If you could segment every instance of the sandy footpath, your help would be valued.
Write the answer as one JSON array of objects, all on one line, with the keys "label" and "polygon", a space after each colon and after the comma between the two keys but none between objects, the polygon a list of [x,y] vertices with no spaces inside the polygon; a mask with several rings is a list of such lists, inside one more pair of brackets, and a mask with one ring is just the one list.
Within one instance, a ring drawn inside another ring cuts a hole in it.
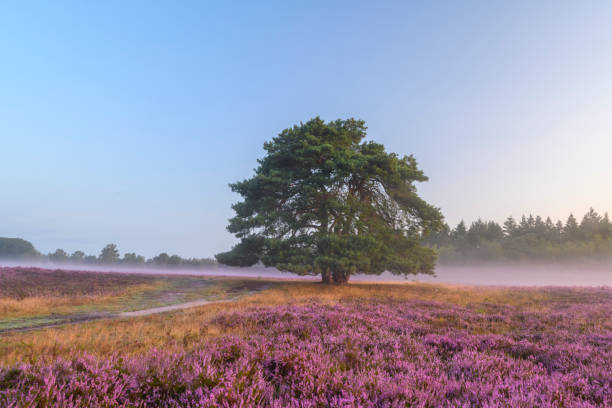
[{"label": "sandy footpath", "polygon": [[114,317],[124,318],[125,317],[132,317],[145,316],[160,313],[177,310],[200,306],[208,304],[225,302],[229,302],[236,299],[230,300],[200,300],[178,304],[146,309],[135,311],[127,312],[123,312],[113,316]]}]

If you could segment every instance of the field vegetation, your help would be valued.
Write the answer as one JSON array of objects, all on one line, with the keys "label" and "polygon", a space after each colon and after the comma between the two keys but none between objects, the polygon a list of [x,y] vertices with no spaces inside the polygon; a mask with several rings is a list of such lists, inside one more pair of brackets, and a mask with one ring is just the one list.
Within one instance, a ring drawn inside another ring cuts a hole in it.
[{"label": "field vegetation", "polygon": [[188,276],[171,276],[50,270],[31,268],[0,268],[0,331],[20,328],[24,328],[109,317],[121,312],[139,310],[204,299],[219,300],[236,297],[272,284],[270,282]]},{"label": "field vegetation", "polygon": [[40,406],[373,406],[431,407],[444,406],[572,407],[611,406],[612,397],[612,291],[608,288],[517,288],[457,286],[417,283],[395,284],[353,284],[337,287],[305,282],[285,282],[229,303],[222,303],[140,318],[98,321],[34,331],[0,334],[0,405],[26,406],[34,402]]}]

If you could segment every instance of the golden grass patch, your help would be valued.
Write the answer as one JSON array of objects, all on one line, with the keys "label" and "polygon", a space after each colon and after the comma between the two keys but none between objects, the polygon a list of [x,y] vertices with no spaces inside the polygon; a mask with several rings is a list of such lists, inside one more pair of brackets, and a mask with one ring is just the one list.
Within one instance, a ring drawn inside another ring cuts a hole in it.
[{"label": "golden grass patch", "polygon": [[143,284],[133,285],[126,288],[118,289],[113,293],[107,293],[80,295],[49,296],[51,295],[26,297],[22,299],[16,299],[8,297],[0,298],[0,318],[9,318],[35,316],[53,314],[66,314],[75,312],[75,308],[84,307],[103,307],[119,301],[124,298],[133,294],[154,290],[162,283],[145,283]]}]

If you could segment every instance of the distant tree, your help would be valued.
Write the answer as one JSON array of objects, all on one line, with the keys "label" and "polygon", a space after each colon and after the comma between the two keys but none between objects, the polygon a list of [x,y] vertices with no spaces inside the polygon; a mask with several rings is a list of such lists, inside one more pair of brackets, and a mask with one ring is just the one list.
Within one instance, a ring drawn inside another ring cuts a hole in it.
[{"label": "distant tree", "polygon": [[543,237],[547,233],[547,229],[546,225],[541,216],[537,215],[535,218],[533,232],[535,232],[539,237]]},{"label": "distant tree", "polygon": [[544,223],[544,230],[543,234],[547,240],[554,240],[556,237],[555,225],[550,217],[547,217]]},{"label": "distant tree", "polygon": [[254,177],[231,185],[232,190],[242,196],[244,200],[232,206],[237,215],[230,220],[228,229],[241,240],[231,251],[215,255],[220,263],[238,266],[248,266],[261,262],[265,265],[300,274],[320,274],[324,282],[346,283],[352,273],[379,274],[386,270],[396,274],[433,273],[436,256],[434,250],[421,245],[421,239],[430,232],[442,228],[442,216],[439,210],[431,206],[417,195],[415,183],[428,180],[412,156],[400,157],[393,153],[387,153],[381,144],[363,140],[366,136],[366,122],[352,119],[329,122],[317,118],[285,130],[277,137],[264,145],[267,155],[260,161]]},{"label": "distant tree", "polygon": [[428,235],[424,237],[424,241],[426,244],[445,245],[449,244],[451,231],[449,226],[445,223],[442,228],[438,231],[431,231]]},{"label": "distant tree", "polygon": [[62,249],[55,249],[57,250],[53,253],[49,254],[49,259],[53,261],[54,262],[65,262],[68,260],[68,256],[66,252]]},{"label": "distant tree", "polygon": [[478,221],[473,222],[467,232],[467,240],[470,245],[477,247],[482,243],[486,241],[500,241],[503,237],[503,231],[501,226],[493,221],[489,221],[485,222],[480,219],[476,220]]},{"label": "distant tree", "polygon": [[464,221],[462,219],[455,228],[451,231],[450,236],[452,244],[458,252],[462,252],[466,249],[467,245],[467,229]]},{"label": "distant tree", "polygon": [[158,265],[168,265],[169,261],[170,258],[168,254],[164,252],[165,253],[161,253],[157,256],[153,258],[153,262]]},{"label": "distant tree", "polygon": [[462,220],[461,220],[451,233],[451,237],[455,240],[464,240],[467,234],[467,229],[464,221]]},{"label": "distant tree", "polygon": [[76,251],[71,254],[70,259],[70,261],[77,262],[83,262],[83,261],[85,257],[85,253],[79,250]]},{"label": "distant tree", "polygon": [[554,225],[552,228],[552,231],[550,235],[550,240],[556,245],[560,244],[562,240],[563,228],[563,224],[559,219]]},{"label": "distant tree", "polygon": [[578,238],[579,234],[579,227],[576,219],[572,213],[571,212],[566,222],[563,232],[564,238],[568,240],[574,240]]},{"label": "distant tree", "polygon": [[183,260],[182,259],[180,256],[176,255],[172,255],[168,260],[168,265],[171,266],[179,266],[181,265]]},{"label": "distant tree", "polygon": [[0,237],[0,257],[13,258],[20,258],[37,257],[40,255],[38,252],[30,242],[19,238],[10,238]]},{"label": "distant tree", "polygon": [[119,261],[119,252],[116,245],[114,244],[108,244],[102,249],[100,254],[99,257],[100,262],[105,263],[115,263]]},{"label": "distant tree", "polygon": [[131,253],[125,253],[123,258],[122,258],[121,262],[125,264],[136,265],[145,263],[145,259],[144,257],[133,252]]},{"label": "distant tree", "polygon": [[510,217],[508,217],[504,223],[504,233],[508,236],[515,236],[518,230],[518,225],[515,220],[511,215]]},{"label": "distant tree", "polygon": [[84,257],[83,262],[86,263],[90,264],[94,264],[98,262],[98,258],[94,255],[88,255]]},{"label": "distant tree", "polygon": [[607,212],[606,212],[603,217],[600,224],[600,228],[601,236],[605,239],[611,238],[612,236],[612,224],[609,218],[609,216]]},{"label": "distant tree", "polygon": [[591,207],[587,213],[584,216],[579,226],[579,230],[581,238],[588,240],[593,239],[595,236],[600,234],[601,232],[602,217]]},{"label": "distant tree", "polygon": [[526,218],[524,214],[521,218],[521,222],[519,224],[519,230],[520,228],[522,234],[527,234],[535,232],[536,224],[536,219],[532,214],[528,214],[530,215]]},{"label": "distant tree", "polygon": [[464,223],[460,223],[450,234],[450,240],[433,233],[422,242],[437,250],[442,262],[474,260],[535,259],[612,259],[612,227],[608,215],[601,216],[591,207],[579,224],[571,213],[565,226],[559,220],[555,224],[549,216],[545,219],[539,216],[523,215],[518,225],[512,216],[504,222],[503,231],[494,221],[484,221],[480,219],[472,223],[466,233]]},{"label": "distant tree", "polygon": [[518,231],[521,235],[529,233],[531,231],[531,227],[527,217],[524,215],[522,215],[521,220],[518,225]]},{"label": "distant tree", "polygon": [[187,259],[183,259],[182,261],[182,265],[195,267],[208,266],[217,266],[218,262],[214,259],[208,258],[191,258]]}]

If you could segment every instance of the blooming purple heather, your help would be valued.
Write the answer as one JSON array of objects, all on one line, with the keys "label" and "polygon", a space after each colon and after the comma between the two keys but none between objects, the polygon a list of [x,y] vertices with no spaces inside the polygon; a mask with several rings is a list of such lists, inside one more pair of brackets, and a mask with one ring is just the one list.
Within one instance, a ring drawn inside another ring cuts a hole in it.
[{"label": "blooming purple heather", "polygon": [[56,406],[70,407],[388,407],[612,407],[612,292],[608,289],[596,289],[589,304],[565,303],[536,311],[505,305],[482,304],[467,308],[440,302],[382,300],[344,301],[336,305],[311,304],[296,306],[255,307],[239,312],[226,312],[216,317],[213,323],[228,332],[240,327],[242,335],[226,335],[202,342],[192,350],[177,352],[154,350],[141,357],[80,355],[72,358],[0,369],[0,407]]}]

